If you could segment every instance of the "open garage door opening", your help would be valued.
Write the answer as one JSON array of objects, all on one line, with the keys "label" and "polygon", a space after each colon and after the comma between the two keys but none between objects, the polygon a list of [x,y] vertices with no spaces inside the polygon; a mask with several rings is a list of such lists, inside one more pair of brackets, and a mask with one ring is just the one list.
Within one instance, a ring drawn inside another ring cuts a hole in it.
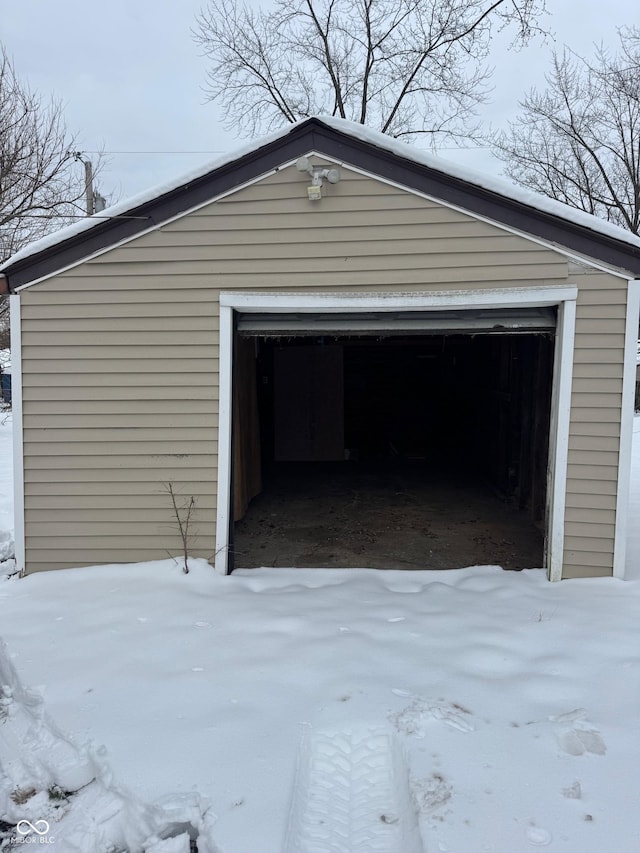
[{"label": "open garage door opening", "polygon": [[398,328],[372,329],[374,319],[304,319],[300,329],[292,317],[282,326],[271,316],[263,326],[255,315],[245,322],[241,314],[234,340],[233,447],[231,557],[233,567],[284,566],[320,568],[444,569],[491,563],[510,569],[543,567],[554,341],[555,309],[499,318],[491,311],[491,323],[484,323],[480,312],[466,312],[463,319],[439,314],[436,329],[429,326],[430,317],[395,322]]}]

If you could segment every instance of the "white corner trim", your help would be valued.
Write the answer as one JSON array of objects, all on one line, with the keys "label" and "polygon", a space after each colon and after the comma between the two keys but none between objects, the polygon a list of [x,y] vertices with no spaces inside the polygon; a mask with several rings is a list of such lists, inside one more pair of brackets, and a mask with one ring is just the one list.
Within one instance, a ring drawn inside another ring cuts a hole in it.
[{"label": "white corner trim", "polygon": [[278,313],[282,312],[311,313],[333,313],[367,311],[386,312],[398,311],[447,310],[458,307],[479,308],[546,307],[577,300],[578,287],[562,285],[558,286],[520,287],[422,292],[392,293],[331,293],[224,291],[220,292],[220,305],[247,313]]},{"label": "white corner trim", "polygon": [[563,301],[558,308],[558,321],[554,362],[549,458],[547,555],[547,572],[550,581],[558,581],[562,579],[564,543],[566,490],[570,420],[576,312],[576,299]]},{"label": "white corner trim", "polygon": [[522,288],[498,288],[482,291],[470,290],[412,293],[291,293],[236,291],[220,292],[220,354],[218,492],[215,568],[222,574],[228,573],[228,554],[231,513],[232,417],[233,408],[232,391],[234,310],[248,313],[385,312],[419,310],[445,310],[460,306],[481,308],[558,306],[558,323],[554,361],[547,497],[548,512],[546,558],[548,578],[555,581],[561,579],[564,548],[565,505],[576,310],[577,286],[557,286]]},{"label": "white corner trim", "polygon": [[22,376],[21,337],[21,303],[19,294],[13,294],[9,297],[10,305],[10,325],[12,369],[12,410],[13,432],[13,482],[14,504],[14,532],[16,567],[21,573],[25,568],[25,529],[24,484],[23,431]]},{"label": "white corner trim", "polygon": [[232,387],[233,363],[233,331],[234,321],[232,308],[220,306],[219,375],[218,455],[218,479],[216,525],[216,549],[214,566],[217,572],[224,574],[228,573],[231,488],[232,460],[232,414],[233,410]]},{"label": "white corner trim", "polygon": [[626,555],[632,449],[638,330],[638,323],[640,311],[640,280],[631,279],[628,283],[623,382],[621,416],[616,515],[614,546],[613,576],[621,579],[625,577]]}]

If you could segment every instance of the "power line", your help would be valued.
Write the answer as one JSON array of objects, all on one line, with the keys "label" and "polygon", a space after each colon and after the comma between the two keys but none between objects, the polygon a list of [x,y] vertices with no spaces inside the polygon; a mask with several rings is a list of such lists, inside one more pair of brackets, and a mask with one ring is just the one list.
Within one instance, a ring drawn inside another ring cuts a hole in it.
[{"label": "power line", "polygon": [[189,155],[216,154],[225,153],[221,150],[195,151],[161,151],[117,150],[113,151],[109,150],[90,150],[86,149],[84,153],[95,154],[120,155],[164,155],[168,154],[179,155]]},{"label": "power line", "polygon": [[[59,220],[76,219],[88,219],[87,214],[62,214],[51,216],[44,214],[22,214],[19,219],[43,219],[55,222]],[[90,218],[93,220],[98,219],[121,219],[144,220],[152,219],[150,216],[138,216],[122,214],[123,215],[108,215],[92,214]]]},{"label": "power line", "polygon": [[[227,153],[222,149],[209,150],[153,150],[149,151],[139,150],[93,150],[85,149],[85,153],[90,154],[123,155],[191,155],[216,154]],[[435,151],[478,150],[488,150],[493,147],[489,145],[479,145],[475,146],[456,146],[438,147]]]}]

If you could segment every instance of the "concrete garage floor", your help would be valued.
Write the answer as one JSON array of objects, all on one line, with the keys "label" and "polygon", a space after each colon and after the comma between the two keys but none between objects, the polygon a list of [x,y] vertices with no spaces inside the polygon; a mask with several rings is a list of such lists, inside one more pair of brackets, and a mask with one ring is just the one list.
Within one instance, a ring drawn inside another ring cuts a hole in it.
[{"label": "concrete garage floor", "polygon": [[328,568],[445,569],[491,564],[508,569],[537,568],[542,564],[543,534],[531,524],[529,515],[497,497],[486,484],[449,472],[437,474],[422,461],[374,463],[279,463],[265,476],[263,493],[254,498],[245,517],[235,525],[235,568],[273,567]]}]

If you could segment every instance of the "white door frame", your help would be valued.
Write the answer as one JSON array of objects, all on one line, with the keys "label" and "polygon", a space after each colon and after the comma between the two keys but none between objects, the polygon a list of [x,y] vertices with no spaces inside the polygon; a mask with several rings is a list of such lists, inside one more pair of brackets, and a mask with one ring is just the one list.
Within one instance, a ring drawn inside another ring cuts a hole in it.
[{"label": "white door frame", "polygon": [[616,526],[615,530],[613,576],[621,579],[625,578],[627,551],[627,543],[632,455],[635,389],[636,381],[638,334],[638,320],[640,312],[640,280],[631,278],[628,282],[623,384],[617,494],[616,505]]},{"label": "white door frame", "polygon": [[403,293],[314,293],[226,291],[220,292],[220,312],[218,478],[215,569],[222,574],[227,574],[231,503],[232,443],[232,398],[234,311],[246,313],[375,313],[437,310],[542,307],[559,306],[553,381],[549,462],[546,562],[549,580],[561,579],[564,538],[564,520],[571,392],[577,287],[561,286],[521,287]]}]

